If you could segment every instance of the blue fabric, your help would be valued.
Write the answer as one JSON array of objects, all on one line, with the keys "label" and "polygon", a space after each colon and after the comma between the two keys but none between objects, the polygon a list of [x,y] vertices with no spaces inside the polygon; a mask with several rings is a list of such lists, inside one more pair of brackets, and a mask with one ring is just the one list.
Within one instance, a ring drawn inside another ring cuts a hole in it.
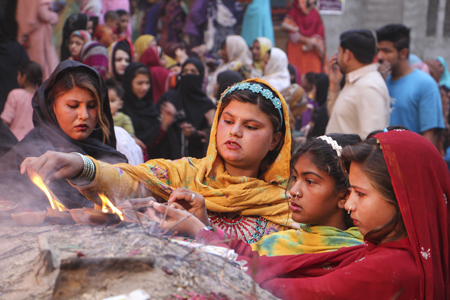
[{"label": "blue fabric", "polygon": [[390,125],[401,125],[405,126],[410,130],[420,134],[427,130],[435,128],[445,128],[442,110],[442,105],[439,88],[433,78],[421,70],[415,69],[413,72],[393,82],[390,75],[386,82],[391,99],[391,106]]},{"label": "blue fabric", "polygon": [[444,58],[442,57],[436,57],[436,61],[437,59],[442,65],[444,69],[443,73],[441,75],[439,83],[441,86],[445,86],[450,89],[450,73],[446,62]]},{"label": "blue fabric", "polygon": [[419,63],[423,61],[416,55],[414,54],[409,54],[409,60],[410,64]]},{"label": "blue fabric", "polygon": [[254,40],[259,37],[266,37],[270,39],[275,47],[274,33],[272,21],[271,12],[270,0],[260,0],[256,1],[252,1],[248,6],[245,12],[242,27],[241,35],[245,40],[249,47],[252,47]]},{"label": "blue fabric", "polygon": [[143,34],[147,34],[152,35],[156,37],[158,33],[157,31],[157,27],[158,17],[159,10],[163,2],[161,1],[162,2],[153,5],[147,13],[146,17],[146,21]]}]

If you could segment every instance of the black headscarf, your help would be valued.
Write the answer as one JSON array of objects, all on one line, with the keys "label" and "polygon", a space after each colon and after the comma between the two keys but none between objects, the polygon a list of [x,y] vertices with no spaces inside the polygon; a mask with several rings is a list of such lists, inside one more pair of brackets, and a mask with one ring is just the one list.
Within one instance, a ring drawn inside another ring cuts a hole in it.
[{"label": "black headscarf", "polygon": [[329,117],[328,118],[327,102],[329,83],[329,79],[328,75],[322,73],[318,75],[315,85],[316,87],[316,102],[318,103],[318,107],[315,110],[313,116],[314,126],[309,135],[311,137],[315,137],[320,136],[325,134],[326,127],[328,123]]},{"label": "black headscarf", "polygon": [[[185,122],[191,124],[198,130],[208,130],[209,126],[205,117],[205,113],[212,109],[215,109],[215,105],[206,95],[202,89],[204,74],[204,66],[200,59],[191,57],[184,62],[182,69],[188,64],[192,64],[196,67],[200,74],[196,75],[188,74],[180,76],[176,89],[170,90],[163,94],[158,103],[158,106],[167,101],[170,102],[176,107],[178,114],[177,121],[169,129],[160,146],[158,146],[161,150],[159,155],[163,158],[173,159],[177,159],[181,157],[181,136],[182,132],[180,125]],[[188,156],[200,158],[205,156],[206,150],[204,143],[201,143],[201,137],[195,136],[189,137],[189,143]],[[184,115],[184,119],[179,117]]]},{"label": "black headscarf", "polygon": [[123,78],[124,75],[119,75],[116,70],[115,63],[115,55],[117,51],[118,50],[122,50],[126,52],[129,56],[130,60],[130,63],[133,62],[133,57],[134,53],[132,51],[131,47],[132,47],[127,39],[121,39],[123,40],[118,40],[114,45],[111,51],[110,59],[111,63],[111,67],[114,78],[117,82],[122,82]]},{"label": "black headscarf", "polygon": [[236,83],[243,81],[244,79],[241,74],[235,71],[230,70],[226,70],[226,71],[219,73],[217,77],[217,82],[219,86],[218,91],[216,96],[217,100],[220,100],[220,98],[223,92],[229,87]]},{"label": "black headscarf", "polygon": [[18,142],[17,138],[14,135],[9,129],[3,122],[0,122],[0,141],[1,139],[0,146],[0,158],[10,151],[12,147],[16,145]]},{"label": "black headscarf", "polygon": [[[20,165],[26,157],[37,157],[49,150],[64,152],[78,152],[109,163],[128,162],[124,155],[115,150],[116,142],[112,117],[109,104],[107,89],[98,72],[92,68],[75,61],[65,60],[59,64],[48,80],[43,83],[33,96],[32,105],[34,110],[33,115],[33,121],[35,128],[29,133],[7,154],[0,161],[0,167],[2,171],[0,175],[0,197],[17,202],[24,202],[26,206],[36,209],[45,209],[48,205],[48,201],[45,195],[32,183],[27,175],[21,175],[19,171]],[[101,108],[109,123],[110,136],[105,145],[103,141],[103,133],[97,124],[96,128],[89,137],[83,140],[75,140],[66,135],[58,124],[53,108],[47,96],[51,88],[64,74],[72,69],[80,69],[95,76],[100,84]],[[91,202],[84,198],[77,190],[64,180],[59,180],[50,184],[50,188],[67,208],[87,206],[92,206]]]},{"label": "black headscarf", "polygon": [[89,16],[85,14],[80,13],[76,13],[69,16],[66,20],[63,27],[63,32],[62,41],[60,49],[60,53],[61,61],[68,59],[70,57],[69,42],[70,36],[73,31],[80,30],[86,30],[87,24],[89,20]]},{"label": "black headscarf", "polygon": [[12,89],[19,88],[17,81],[18,69],[21,64],[30,60],[25,50],[16,40],[9,37],[7,32],[5,20],[5,16],[2,10],[0,10],[0,112],[3,111],[6,100],[9,93]]},{"label": "black headscarf", "polygon": [[139,62],[132,62],[125,70],[122,84],[125,91],[123,98],[124,103],[122,111],[131,118],[135,132],[136,137],[142,141],[145,145],[149,145],[153,143],[159,132],[160,124],[159,119],[159,112],[153,102],[153,95],[151,87],[145,96],[141,100],[132,92],[132,82],[135,76],[135,71],[141,67],[147,68],[145,65]]}]

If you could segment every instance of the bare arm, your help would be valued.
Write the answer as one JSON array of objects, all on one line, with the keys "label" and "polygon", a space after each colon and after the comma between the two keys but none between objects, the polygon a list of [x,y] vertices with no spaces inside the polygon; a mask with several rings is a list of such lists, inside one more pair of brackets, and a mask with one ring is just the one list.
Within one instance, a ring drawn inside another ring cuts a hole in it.
[{"label": "bare arm", "polygon": [[424,137],[431,141],[435,146],[437,146],[436,129],[433,128],[425,131],[421,133]]}]

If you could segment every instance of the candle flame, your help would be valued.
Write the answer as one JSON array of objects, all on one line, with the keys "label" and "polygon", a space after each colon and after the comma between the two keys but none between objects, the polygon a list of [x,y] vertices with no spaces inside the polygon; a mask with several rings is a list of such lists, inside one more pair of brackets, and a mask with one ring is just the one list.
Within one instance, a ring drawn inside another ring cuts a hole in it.
[{"label": "candle flame", "polygon": [[64,205],[59,202],[56,198],[56,197],[47,187],[44,183],[39,175],[34,175],[31,179],[31,181],[43,191],[47,196],[51,205],[52,209],[56,209],[60,211],[67,211],[67,210]]},{"label": "candle flame", "polygon": [[102,210],[104,213],[108,213],[110,210],[114,213],[118,215],[121,220],[123,221],[124,219],[122,212],[113,205],[112,202],[108,199],[104,193],[100,193],[98,194],[102,202]]}]

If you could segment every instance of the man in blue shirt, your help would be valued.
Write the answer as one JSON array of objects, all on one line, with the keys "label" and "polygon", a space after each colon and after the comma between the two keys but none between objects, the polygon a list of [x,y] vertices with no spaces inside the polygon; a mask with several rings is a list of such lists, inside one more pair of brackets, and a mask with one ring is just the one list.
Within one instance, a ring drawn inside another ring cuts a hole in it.
[{"label": "man in blue shirt", "polygon": [[378,48],[378,52],[377,56],[381,65],[379,69],[383,77],[385,77],[391,100],[391,104],[390,125],[401,125],[405,126],[410,130],[421,134],[436,145],[437,141],[437,132],[441,129],[445,128],[442,109],[442,105],[439,88],[437,84],[431,76],[420,70],[414,68],[410,65],[409,60],[410,29],[402,24],[389,24],[377,30]]}]

